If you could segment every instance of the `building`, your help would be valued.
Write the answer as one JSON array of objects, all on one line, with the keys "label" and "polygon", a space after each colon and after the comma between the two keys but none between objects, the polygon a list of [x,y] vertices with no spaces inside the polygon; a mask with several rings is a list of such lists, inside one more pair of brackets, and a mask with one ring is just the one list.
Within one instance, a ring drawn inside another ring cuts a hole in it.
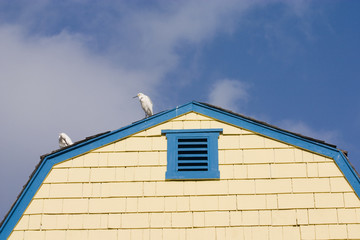
[{"label": "building", "polygon": [[360,180],[344,153],[333,145],[303,136],[204,103],[192,102],[171,110],[160,113],[115,131],[100,134],[44,156],[17,200],[1,225],[0,239],[127,239],[208,239],[360,239]]}]

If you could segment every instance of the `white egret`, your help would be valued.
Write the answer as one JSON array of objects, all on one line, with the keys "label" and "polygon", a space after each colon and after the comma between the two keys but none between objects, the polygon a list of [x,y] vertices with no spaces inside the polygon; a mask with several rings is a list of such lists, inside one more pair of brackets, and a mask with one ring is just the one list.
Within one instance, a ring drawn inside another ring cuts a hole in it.
[{"label": "white egret", "polygon": [[60,133],[59,136],[59,144],[60,148],[62,148],[73,144],[72,140],[70,138],[67,134],[63,133]]},{"label": "white egret", "polygon": [[145,117],[148,117],[153,115],[153,104],[150,98],[144,94],[142,93],[138,93],[137,96],[132,97],[134,98],[138,97],[140,101],[142,107],[145,113]]}]

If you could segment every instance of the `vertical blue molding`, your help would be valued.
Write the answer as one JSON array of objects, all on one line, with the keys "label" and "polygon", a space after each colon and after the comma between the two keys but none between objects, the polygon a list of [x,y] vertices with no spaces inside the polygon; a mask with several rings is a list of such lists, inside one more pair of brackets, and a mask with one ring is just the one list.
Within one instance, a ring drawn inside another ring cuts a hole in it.
[{"label": "vertical blue molding", "polygon": [[193,111],[210,117],[260,134],[298,147],[304,149],[332,158],[337,164],[356,193],[360,198],[360,179],[349,163],[347,157],[339,150],[333,147],[313,141],[291,133],[259,123],[243,117],[194,101],[189,103],[155,115],[114,131],[86,141],[65,149],[46,156],[29,181],[2,224],[0,228],[0,240],[7,239],[24,212],[47,175],[55,164],[77,156],[133,134],[164,122],[183,114]]},{"label": "vertical blue molding", "polygon": [[[176,135],[172,134],[166,134],[167,142],[167,172],[165,173],[165,177],[167,180],[168,176],[168,172],[175,172],[176,170],[176,150],[174,144],[171,143],[175,143],[176,139]],[[163,135],[163,132],[162,133]]]},{"label": "vertical blue molding", "polygon": [[218,129],[221,131],[217,132],[212,132],[210,133],[209,142],[210,140],[209,147],[209,155],[212,156],[212,161],[209,166],[209,170],[212,172],[216,172],[217,179],[218,178],[220,178],[219,166],[218,157],[218,141],[220,133],[224,132],[223,131],[223,129]]}]

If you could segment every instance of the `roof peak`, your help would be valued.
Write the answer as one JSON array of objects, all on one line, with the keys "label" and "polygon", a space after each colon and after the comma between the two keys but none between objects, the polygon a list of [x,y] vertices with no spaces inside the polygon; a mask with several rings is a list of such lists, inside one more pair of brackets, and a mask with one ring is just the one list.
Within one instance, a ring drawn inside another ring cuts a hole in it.
[{"label": "roof peak", "polygon": [[[218,106],[203,102],[193,100],[185,104],[176,106],[176,107],[169,110],[165,110],[157,113],[149,117],[138,120],[130,124],[115,130],[109,131],[104,132],[89,136],[84,139],[78,141],[71,145],[64,148],[54,150],[50,153],[42,155],[41,159],[47,156],[76,146],[77,145],[96,138],[100,137],[104,135],[113,133],[114,132],[123,130],[127,128],[132,127],[139,124],[142,124],[157,118],[170,112],[182,108],[188,107],[189,111],[195,111],[192,106],[196,105],[197,106],[210,108],[238,117],[251,121],[255,123],[259,124],[281,131],[298,136],[299,137],[323,144],[331,147],[336,148],[337,146],[333,144],[327,143],[323,140],[321,140],[284,129],[268,123],[263,121],[258,120],[251,117],[246,116],[242,114],[234,112],[230,110],[222,108]],[[346,154],[347,156],[347,152],[342,150]],[[181,113],[184,114],[186,113]]]}]

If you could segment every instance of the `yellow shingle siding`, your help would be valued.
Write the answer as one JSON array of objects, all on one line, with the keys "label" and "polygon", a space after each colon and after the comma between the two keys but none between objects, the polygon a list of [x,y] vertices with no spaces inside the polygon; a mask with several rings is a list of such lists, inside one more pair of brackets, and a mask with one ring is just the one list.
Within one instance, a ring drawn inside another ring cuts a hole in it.
[{"label": "yellow shingle siding", "polygon": [[[12,233],[9,239],[184,239],[360,239],[360,201],[333,160],[248,131],[192,112],[80,156],[55,165],[36,194]],[[190,181],[165,181],[167,137],[161,135],[161,129],[186,129],[188,128],[223,128],[223,133],[219,138],[219,158],[220,180]]]}]

